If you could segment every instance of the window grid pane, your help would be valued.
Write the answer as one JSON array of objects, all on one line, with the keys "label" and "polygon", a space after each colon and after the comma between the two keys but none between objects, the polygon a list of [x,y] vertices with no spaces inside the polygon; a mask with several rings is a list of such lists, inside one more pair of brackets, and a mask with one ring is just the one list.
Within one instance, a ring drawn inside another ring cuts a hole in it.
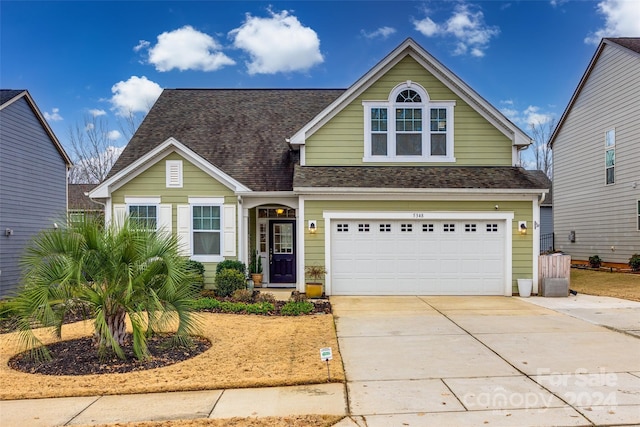
[{"label": "window grid pane", "polygon": [[132,222],[138,227],[142,229],[149,230],[157,230],[157,219],[156,206],[137,205],[139,206],[129,206],[129,215]]}]

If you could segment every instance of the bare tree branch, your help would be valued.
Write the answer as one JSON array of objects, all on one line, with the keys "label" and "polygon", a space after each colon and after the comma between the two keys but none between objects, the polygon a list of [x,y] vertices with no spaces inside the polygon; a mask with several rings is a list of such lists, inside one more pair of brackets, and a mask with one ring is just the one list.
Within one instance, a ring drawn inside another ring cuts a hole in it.
[{"label": "bare tree branch", "polygon": [[543,123],[530,123],[529,126],[530,131],[533,141],[531,147],[533,151],[533,157],[535,161],[535,169],[543,171],[552,180],[553,172],[553,166],[552,151],[548,143],[556,124],[555,118]]}]

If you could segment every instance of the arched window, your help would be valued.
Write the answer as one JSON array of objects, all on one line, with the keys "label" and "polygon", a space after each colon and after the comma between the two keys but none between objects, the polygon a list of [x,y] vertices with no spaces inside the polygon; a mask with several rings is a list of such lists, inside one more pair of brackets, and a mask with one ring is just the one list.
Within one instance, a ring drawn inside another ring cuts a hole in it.
[{"label": "arched window", "polygon": [[364,161],[373,162],[388,161],[411,162],[421,161],[438,162],[455,162],[453,155],[453,113],[454,101],[432,101],[425,89],[415,82],[408,81],[395,87],[390,93],[387,101],[364,101],[365,115],[365,151]]}]

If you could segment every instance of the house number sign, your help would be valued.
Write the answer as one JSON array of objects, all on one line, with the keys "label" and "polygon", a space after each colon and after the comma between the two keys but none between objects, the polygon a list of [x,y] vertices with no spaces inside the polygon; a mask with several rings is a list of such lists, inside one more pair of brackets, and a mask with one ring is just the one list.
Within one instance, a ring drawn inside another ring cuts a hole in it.
[{"label": "house number sign", "polygon": [[424,213],[413,213],[413,218],[424,218]]}]

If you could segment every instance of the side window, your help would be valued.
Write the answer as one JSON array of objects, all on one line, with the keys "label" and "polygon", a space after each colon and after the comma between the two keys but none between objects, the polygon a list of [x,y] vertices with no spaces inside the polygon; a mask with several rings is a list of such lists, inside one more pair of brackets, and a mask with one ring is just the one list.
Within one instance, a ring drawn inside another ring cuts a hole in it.
[{"label": "side window", "polygon": [[605,132],[605,163],[606,185],[615,184],[615,130],[609,130]]}]

